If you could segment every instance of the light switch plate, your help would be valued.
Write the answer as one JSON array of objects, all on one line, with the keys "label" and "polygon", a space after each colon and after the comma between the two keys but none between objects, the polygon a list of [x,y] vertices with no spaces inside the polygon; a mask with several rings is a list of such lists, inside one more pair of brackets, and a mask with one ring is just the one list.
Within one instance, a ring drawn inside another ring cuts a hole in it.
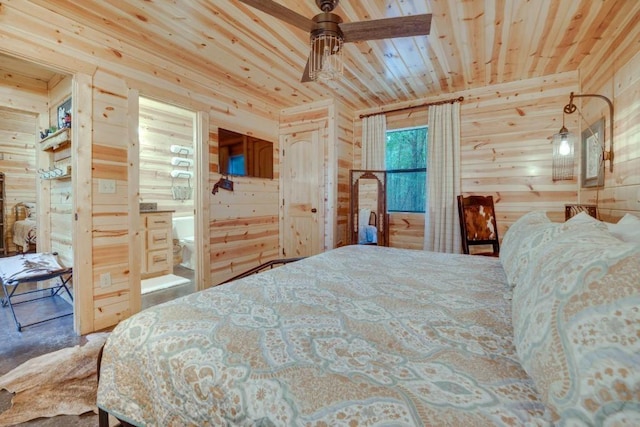
[{"label": "light switch plate", "polygon": [[102,273],[100,276],[100,287],[102,287],[102,288],[111,286],[111,276],[109,272],[105,273]]},{"label": "light switch plate", "polygon": [[112,194],[116,193],[116,184],[115,180],[109,179],[99,179],[98,182],[98,191],[99,193],[108,194]]}]

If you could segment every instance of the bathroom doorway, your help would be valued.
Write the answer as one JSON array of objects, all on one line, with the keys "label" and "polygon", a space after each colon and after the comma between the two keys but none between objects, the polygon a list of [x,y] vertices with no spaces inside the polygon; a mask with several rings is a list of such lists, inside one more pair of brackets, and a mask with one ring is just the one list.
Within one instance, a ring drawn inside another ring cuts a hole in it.
[{"label": "bathroom doorway", "polygon": [[141,288],[143,309],[196,291],[196,274],[198,267],[198,256],[195,239],[197,179],[196,154],[196,113],[176,106],[140,96],[139,101],[139,152],[140,171],[139,182],[140,216],[142,243]]}]

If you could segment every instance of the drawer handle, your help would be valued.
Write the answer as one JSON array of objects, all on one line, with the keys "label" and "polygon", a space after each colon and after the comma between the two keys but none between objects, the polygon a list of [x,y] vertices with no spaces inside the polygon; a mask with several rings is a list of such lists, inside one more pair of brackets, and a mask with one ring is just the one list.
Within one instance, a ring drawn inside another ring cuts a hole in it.
[{"label": "drawer handle", "polygon": [[167,260],[166,256],[153,256],[153,261],[154,263],[163,262]]}]

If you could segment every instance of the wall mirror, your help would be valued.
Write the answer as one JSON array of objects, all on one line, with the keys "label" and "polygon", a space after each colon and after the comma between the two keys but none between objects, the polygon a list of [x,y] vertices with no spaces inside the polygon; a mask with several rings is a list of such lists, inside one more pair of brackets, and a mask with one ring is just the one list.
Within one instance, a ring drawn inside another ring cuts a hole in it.
[{"label": "wall mirror", "polygon": [[220,173],[223,175],[231,175],[257,177],[273,179],[273,143],[260,139],[228,130],[224,129],[219,129],[219,155]]},{"label": "wall mirror", "polygon": [[386,211],[386,172],[377,170],[350,170],[351,195],[349,230],[351,244],[374,244],[384,246],[388,246],[388,217]]}]

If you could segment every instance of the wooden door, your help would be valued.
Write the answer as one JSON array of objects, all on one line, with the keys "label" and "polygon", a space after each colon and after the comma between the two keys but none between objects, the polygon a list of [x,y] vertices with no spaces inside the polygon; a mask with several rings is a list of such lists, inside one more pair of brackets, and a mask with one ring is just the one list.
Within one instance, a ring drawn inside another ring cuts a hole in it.
[{"label": "wooden door", "polygon": [[283,147],[281,169],[282,207],[282,239],[281,244],[284,257],[300,257],[313,255],[322,252],[324,247],[324,195],[322,175],[322,167],[324,159],[324,151],[321,141],[319,130],[313,130],[293,133],[283,137],[282,142]]}]

